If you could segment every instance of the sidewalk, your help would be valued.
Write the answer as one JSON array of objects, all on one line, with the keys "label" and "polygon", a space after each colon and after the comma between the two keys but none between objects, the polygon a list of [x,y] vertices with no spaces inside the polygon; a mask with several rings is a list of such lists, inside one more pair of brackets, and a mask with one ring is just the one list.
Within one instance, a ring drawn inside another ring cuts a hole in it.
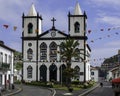
[{"label": "sidewalk", "polygon": [[[99,86],[99,84],[94,85],[96,86],[86,89],[82,89],[79,91],[73,91],[71,94],[73,95],[69,95],[69,92],[67,91],[61,90],[57,90],[56,88],[56,94],[52,96],[66,96],[64,95],[68,96],[85,96],[83,95],[87,94]],[[68,95],[67,94],[68,92]]]},{"label": "sidewalk", "polygon": [[10,96],[18,93],[22,91],[22,88],[17,87],[17,86],[16,84],[14,89],[7,90],[7,88],[3,93],[2,91],[2,96]]}]

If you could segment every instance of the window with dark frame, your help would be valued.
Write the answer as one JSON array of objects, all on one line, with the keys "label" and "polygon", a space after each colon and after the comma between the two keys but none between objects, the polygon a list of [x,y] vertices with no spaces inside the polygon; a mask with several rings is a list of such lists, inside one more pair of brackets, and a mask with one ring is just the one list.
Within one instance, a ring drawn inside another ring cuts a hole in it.
[{"label": "window with dark frame", "polygon": [[29,34],[33,33],[33,25],[34,24],[30,23],[28,25],[28,32]]},{"label": "window with dark frame", "polygon": [[40,60],[47,60],[47,47],[46,43],[43,42],[40,46]]},{"label": "window with dark frame", "polygon": [[80,31],[80,25],[77,21],[74,25],[74,29],[75,33],[79,33]]},{"label": "window with dark frame", "polygon": [[94,72],[91,72],[91,75],[94,75]]},{"label": "window with dark frame", "polygon": [[49,52],[50,57],[50,61],[54,61],[57,60],[57,44],[54,42],[52,42],[49,47],[50,47],[50,54]]},{"label": "window with dark frame", "polygon": [[33,68],[30,66],[28,66],[27,71],[27,78],[32,78],[32,72]]},{"label": "window with dark frame", "polygon": [[33,56],[33,51],[30,47],[27,52],[27,58],[30,60],[32,60]]}]

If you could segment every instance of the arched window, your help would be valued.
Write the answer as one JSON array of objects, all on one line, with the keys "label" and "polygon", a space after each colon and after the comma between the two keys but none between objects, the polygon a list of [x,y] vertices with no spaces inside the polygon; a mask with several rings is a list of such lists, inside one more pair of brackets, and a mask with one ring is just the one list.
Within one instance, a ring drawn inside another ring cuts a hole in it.
[{"label": "arched window", "polygon": [[75,68],[75,77],[78,81],[79,80],[80,70],[79,66],[75,66],[74,70]]},{"label": "arched window", "polygon": [[[63,53],[64,51],[63,46],[64,46],[63,42],[61,42],[60,47],[60,53]],[[60,55],[60,59],[61,61],[65,61],[67,59],[65,58]]]},{"label": "arched window", "polygon": [[27,52],[27,57],[30,61],[33,57],[33,51],[30,47]]},{"label": "arched window", "polygon": [[77,21],[74,25],[74,29],[75,33],[79,33],[80,31],[80,25]]},{"label": "arched window", "polygon": [[79,56],[74,57],[75,61],[78,62],[80,61],[80,52],[78,48],[76,48],[75,51],[78,55]]},{"label": "arched window", "polygon": [[50,51],[49,56],[50,54],[50,60],[53,61],[57,60],[57,44],[54,42],[52,42],[49,47],[50,47]]},{"label": "arched window", "polygon": [[27,78],[32,78],[32,70],[33,70],[32,66],[28,66],[27,69]]},{"label": "arched window", "polygon": [[43,42],[40,46],[40,60],[47,60],[47,47],[46,43]]},{"label": "arched window", "polygon": [[33,33],[33,25],[34,24],[30,23],[28,25],[28,32],[29,34]]}]

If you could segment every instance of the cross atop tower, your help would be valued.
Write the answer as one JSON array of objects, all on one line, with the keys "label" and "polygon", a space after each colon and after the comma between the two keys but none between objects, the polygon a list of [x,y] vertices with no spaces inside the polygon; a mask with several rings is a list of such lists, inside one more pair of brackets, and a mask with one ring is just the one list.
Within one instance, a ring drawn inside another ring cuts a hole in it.
[{"label": "cross atop tower", "polygon": [[56,19],[53,17],[51,20],[53,23],[52,29],[55,29],[55,26],[54,26]]}]

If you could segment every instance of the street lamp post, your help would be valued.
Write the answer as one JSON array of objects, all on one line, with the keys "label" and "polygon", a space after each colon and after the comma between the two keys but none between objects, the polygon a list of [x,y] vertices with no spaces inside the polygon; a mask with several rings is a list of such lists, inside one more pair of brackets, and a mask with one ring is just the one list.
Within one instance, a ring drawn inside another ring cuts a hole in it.
[{"label": "street lamp post", "polygon": [[61,86],[62,84],[62,65],[61,67]]}]

